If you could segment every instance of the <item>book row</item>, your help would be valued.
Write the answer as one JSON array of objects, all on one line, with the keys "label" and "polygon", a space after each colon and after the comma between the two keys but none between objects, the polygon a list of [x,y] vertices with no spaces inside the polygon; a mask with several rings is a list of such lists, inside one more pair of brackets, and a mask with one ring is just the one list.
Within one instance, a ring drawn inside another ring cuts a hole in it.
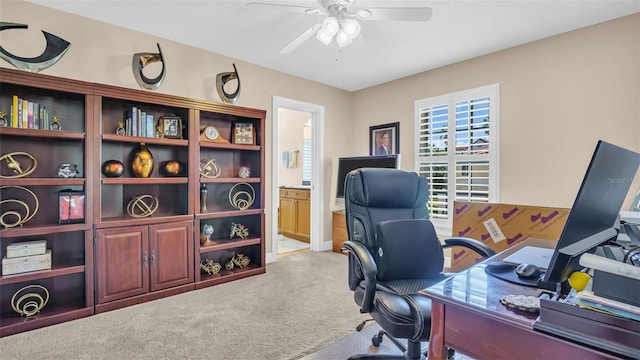
[{"label": "book row", "polygon": [[20,98],[13,94],[12,99],[11,111],[9,121],[4,126],[16,128],[41,129],[46,130],[59,130],[51,126],[51,120],[48,111],[45,106],[39,103]]}]

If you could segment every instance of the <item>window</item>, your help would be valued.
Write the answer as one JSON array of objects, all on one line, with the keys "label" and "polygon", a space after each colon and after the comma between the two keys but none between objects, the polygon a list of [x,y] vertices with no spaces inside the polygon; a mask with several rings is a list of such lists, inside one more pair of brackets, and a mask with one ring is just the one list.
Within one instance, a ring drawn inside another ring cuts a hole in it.
[{"label": "window", "polygon": [[415,170],[421,176],[426,177],[429,183],[429,197],[428,201],[429,215],[439,232],[451,234],[453,201],[498,202],[499,197],[498,190],[499,170],[498,157],[499,135],[499,84],[488,86],[415,101],[416,135],[416,159]]}]

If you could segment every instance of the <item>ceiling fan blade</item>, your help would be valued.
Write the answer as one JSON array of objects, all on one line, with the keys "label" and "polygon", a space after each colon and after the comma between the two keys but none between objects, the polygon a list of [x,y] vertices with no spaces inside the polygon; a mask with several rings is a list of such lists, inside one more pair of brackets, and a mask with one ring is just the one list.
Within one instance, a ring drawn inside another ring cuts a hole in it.
[{"label": "ceiling fan blade", "polygon": [[320,29],[322,25],[321,23],[317,23],[312,26],[290,42],[277,53],[282,54],[290,53],[303,43],[309,39]]},{"label": "ceiling fan blade", "polygon": [[312,14],[321,13],[321,10],[313,7],[287,4],[270,3],[256,2],[251,2],[244,5],[248,7],[254,8],[258,10],[264,10],[271,9],[289,12],[303,13]]},{"label": "ceiling fan blade", "polygon": [[396,8],[373,8],[361,9],[356,12],[357,19],[366,20],[376,20],[399,21],[415,21],[417,22],[430,20],[432,16],[432,9],[428,7],[400,7]]}]

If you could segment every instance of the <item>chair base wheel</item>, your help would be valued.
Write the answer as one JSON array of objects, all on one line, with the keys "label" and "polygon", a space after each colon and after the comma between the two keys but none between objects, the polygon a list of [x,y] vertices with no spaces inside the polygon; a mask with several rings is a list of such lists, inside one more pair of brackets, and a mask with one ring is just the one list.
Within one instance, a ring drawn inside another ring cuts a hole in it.
[{"label": "chair base wheel", "polygon": [[372,342],[373,346],[378,347],[379,347],[383,340],[383,334],[384,333],[380,332],[378,334],[373,336],[372,338]]}]

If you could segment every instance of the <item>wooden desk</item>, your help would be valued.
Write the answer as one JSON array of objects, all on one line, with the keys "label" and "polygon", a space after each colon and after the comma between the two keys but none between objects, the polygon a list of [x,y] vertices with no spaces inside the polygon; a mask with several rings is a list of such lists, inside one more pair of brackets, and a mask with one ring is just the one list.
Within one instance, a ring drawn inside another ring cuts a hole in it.
[{"label": "wooden desk", "polygon": [[[432,314],[431,331],[428,352],[428,360],[446,359],[448,347],[477,359],[615,359],[616,357],[587,347],[533,330],[533,323],[537,316],[514,310],[510,310],[499,302],[500,297],[507,294],[538,295],[540,290],[506,282],[486,274],[484,270],[485,264],[480,263],[440,283],[419,292],[432,300]],[[524,246],[529,245],[544,247],[554,246],[553,242],[530,239],[497,255],[488,261],[500,260]]]}]

